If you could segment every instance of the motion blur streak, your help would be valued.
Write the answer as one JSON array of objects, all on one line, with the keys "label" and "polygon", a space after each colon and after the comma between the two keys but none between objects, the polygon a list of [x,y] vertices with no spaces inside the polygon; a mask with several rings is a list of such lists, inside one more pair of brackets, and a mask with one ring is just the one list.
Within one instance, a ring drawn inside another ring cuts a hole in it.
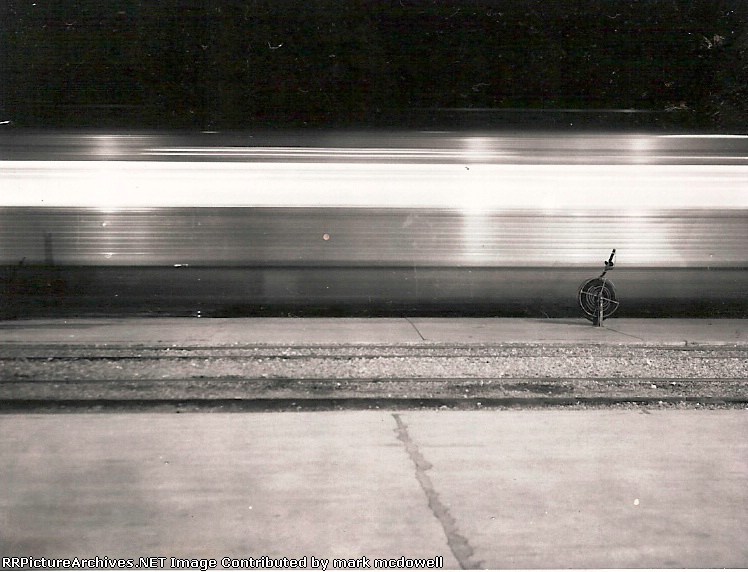
[{"label": "motion blur streak", "polygon": [[375,131],[371,132],[285,132],[238,133],[204,133],[187,135],[136,133],[117,134],[45,133],[12,132],[0,135],[0,159],[5,160],[59,161],[70,160],[111,161],[250,161],[359,162],[374,161],[382,163],[415,162],[461,164],[469,163],[508,164],[748,164],[748,137],[739,135],[658,135],[606,133],[597,134],[521,133],[476,133]]},{"label": "motion blur streak", "polygon": [[523,211],[480,214],[441,209],[325,208],[164,208],[109,210],[78,208],[12,208],[0,209],[0,235],[5,265],[25,257],[28,263],[40,263],[49,258],[51,250],[56,264],[81,265],[171,266],[175,265],[268,266],[352,266],[547,267],[587,265],[604,255],[605,245],[617,246],[622,264],[648,267],[666,265],[678,268],[701,266],[739,267],[745,264],[748,239],[748,219],[744,211],[704,210],[666,210],[621,216],[613,211],[557,212]]},{"label": "motion blur streak", "polygon": [[616,283],[622,303],[619,315],[748,315],[748,138],[626,135],[469,135],[445,133],[376,133],[303,136],[285,133],[259,136],[211,134],[193,136],[16,134],[0,138],[0,262],[6,266],[4,305],[43,312],[102,312],[250,314],[261,312],[456,313],[519,315],[574,315],[576,287],[598,269],[613,247],[617,249]]},{"label": "motion blur streak", "polygon": [[584,209],[638,212],[651,209],[694,208],[748,209],[748,168],[742,166],[686,165],[474,165],[335,163],[270,163],[92,162],[80,161],[18,162],[1,162],[4,192],[1,201],[2,206],[67,206],[108,208],[193,206],[198,207],[297,207],[301,206],[350,207],[449,208],[485,212],[509,209],[571,210]]}]

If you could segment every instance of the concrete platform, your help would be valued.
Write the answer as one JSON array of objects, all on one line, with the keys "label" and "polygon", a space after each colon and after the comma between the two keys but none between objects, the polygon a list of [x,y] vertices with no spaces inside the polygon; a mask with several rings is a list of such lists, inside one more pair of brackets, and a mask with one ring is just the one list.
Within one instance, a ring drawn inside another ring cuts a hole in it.
[{"label": "concrete platform", "polygon": [[134,414],[0,415],[0,553],[3,557],[108,558],[165,558],[163,568],[173,568],[170,558],[215,559],[217,569],[232,559],[270,558],[312,559],[354,559],[396,558],[431,559],[448,569],[683,568],[745,568],[748,564],[748,487],[747,411],[670,411],[442,411],[203,414]]},{"label": "concrete platform", "polygon": [[731,345],[748,346],[748,319],[611,319],[602,327],[595,327],[585,319],[403,318],[368,319],[362,318],[240,318],[235,319],[205,318],[124,318],[120,319],[37,319],[0,322],[0,344],[138,345],[195,347],[206,346],[242,346],[266,344],[309,345],[370,344],[595,344],[645,346]]},{"label": "concrete platform", "polygon": [[[171,558],[229,560],[267,557],[303,559],[344,559],[435,559],[443,568],[746,568],[748,555],[746,410],[741,406],[719,410],[656,408],[521,410],[388,410],[198,413],[77,409],[60,415],[9,409],[0,415],[0,557],[93,558],[165,558],[162,568],[171,569]],[[715,346],[728,366],[746,354],[748,322],[741,320],[611,320],[601,329],[581,320],[482,319],[130,319],[23,320],[0,322],[0,341],[28,373],[32,363],[46,364],[46,355],[72,355],[71,363],[91,363],[113,375],[119,363],[85,359],[90,348],[125,346],[127,355],[142,353],[137,347],[183,347],[188,354],[209,347],[245,347],[232,353],[249,354],[262,345],[335,346],[333,358],[363,344],[372,362],[380,363],[388,346],[435,346],[440,354],[459,345],[548,344],[556,354],[587,344],[607,346],[605,353],[648,353],[646,372],[658,365],[651,352],[702,354],[673,348]],[[6,383],[10,395],[44,386],[56,400],[64,389],[80,391],[87,386],[79,377],[66,382],[21,378]],[[131,378],[122,383],[104,380],[91,390],[122,390],[131,398],[138,387]],[[159,400],[169,388],[200,390],[208,383],[187,377],[189,384],[159,382]],[[672,384],[655,389],[649,380],[645,391],[662,400]],[[460,360],[446,356],[444,363],[460,367]],[[703,374],[715,377],[713,360]],[[629,360],[626,375],[639,375]],[[571,365],[583,376],[579,360]],[[640,391],[638,376],[630,381]]]}]

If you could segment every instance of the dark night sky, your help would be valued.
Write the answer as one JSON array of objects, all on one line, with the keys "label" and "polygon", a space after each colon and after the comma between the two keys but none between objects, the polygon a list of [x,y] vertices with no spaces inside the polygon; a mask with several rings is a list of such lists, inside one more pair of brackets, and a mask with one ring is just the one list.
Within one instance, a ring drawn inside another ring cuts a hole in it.
[{"label": "dark night sky", "polygon": [[575,109],[634,109],[658,112],[640,115],[647,121],[736,129],[748,124],[748,1],[653,0],[645,1],[587,0],[550,1],[522,0],[445,1],[285,0],[122,0],[32,1],[10,0],[0,13],[1,65],[0,119],[21,126],[223,129],[241,129],[262,126],[360,126],[432,121],[451,116],[447,110],[483,110],[479,116],[490,121],[517,113],[489,113],[484,110]]}]

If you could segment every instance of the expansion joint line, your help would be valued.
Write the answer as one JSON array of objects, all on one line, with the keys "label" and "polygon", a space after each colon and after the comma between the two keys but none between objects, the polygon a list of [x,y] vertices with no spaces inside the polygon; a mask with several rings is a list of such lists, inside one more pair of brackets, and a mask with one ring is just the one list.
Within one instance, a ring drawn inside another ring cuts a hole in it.
[{"label": "expansion joint line", "polygon": [[423,342],[424,341],[426,340],[418,328],[409,317],[405,317],[405,319],[413,328],[419,336]]},{"label": "expansion joint line", "polygon": [[607,329],[614,332],[622,335],[625,336],[639,340],[641,342],[646,342],[643,338],[617,330],[614,328],[607,326],[606,327]]},{"label": "expansion joint line", "polygon": [[407,426],[402,420],[399,414],[392,413],[397,425],[396,433],[399,440],[403,442],[407,453],[415,466],[416,472],[416,479],[427,497],[428,505],[432,512],[439,522],[447,538],[448,545],[452,553],[460,565],[461,569],[481,569],[480,563],[472,559],[474,551],[467,539],[458,532],[457,523],[450,513],[448,508],[441,502],[430,478],[426,472],[434,466],[426,460],[408,433]]}]

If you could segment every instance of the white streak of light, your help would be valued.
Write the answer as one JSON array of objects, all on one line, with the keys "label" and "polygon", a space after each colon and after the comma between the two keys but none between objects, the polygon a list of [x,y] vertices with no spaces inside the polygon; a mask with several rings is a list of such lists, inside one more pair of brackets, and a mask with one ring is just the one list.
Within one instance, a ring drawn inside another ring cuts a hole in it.
[{"label": "white streak of light", "polygon": [[58,162],[0,161],[0,206],[57,206],[111,208],[181,206],[257,206],[399,207],[456,208],[474,212],[504,209],[597,209],[626,210],[694,208],[748,208],[748,167],[735,165],[602,165],[407,164],[176,162],[80,161]]}]

